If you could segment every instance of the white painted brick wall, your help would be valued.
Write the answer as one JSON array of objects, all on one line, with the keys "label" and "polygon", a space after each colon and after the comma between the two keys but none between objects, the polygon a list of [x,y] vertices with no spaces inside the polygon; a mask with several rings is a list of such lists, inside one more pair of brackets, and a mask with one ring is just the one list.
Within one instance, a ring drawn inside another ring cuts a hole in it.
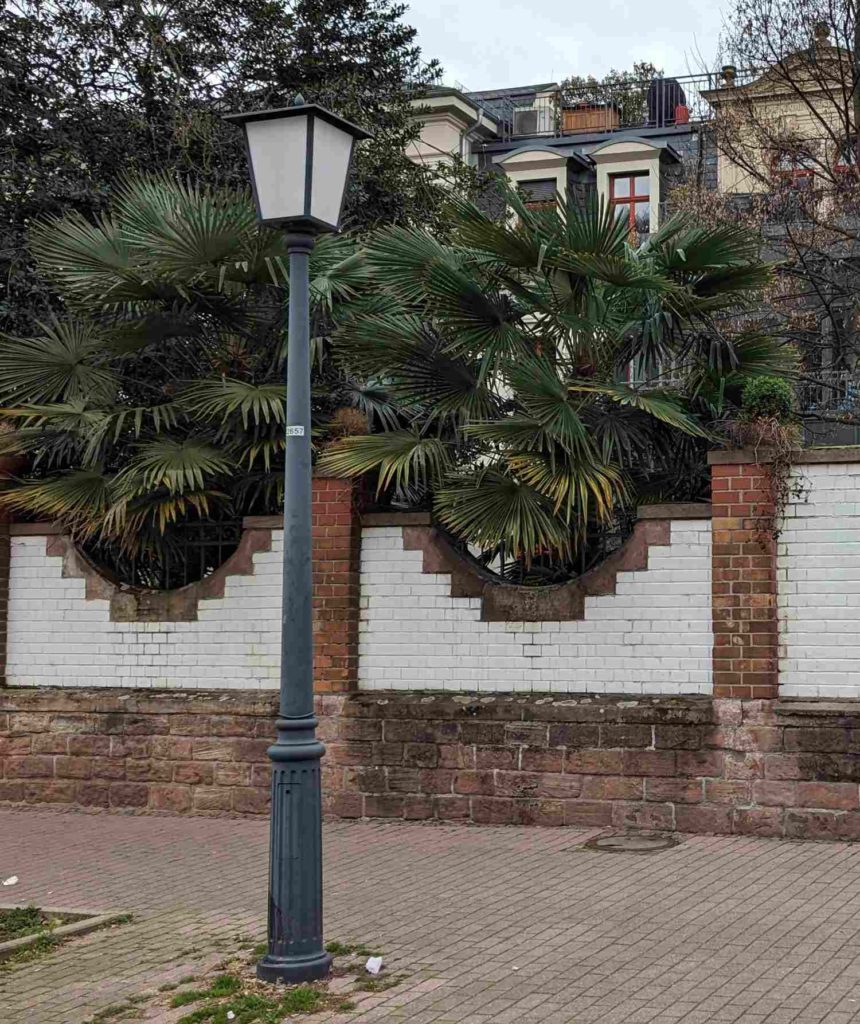
[{"label": "white painted brick wall", "polygon": [[62,577],[63,557],[47,556],[45,536],[12,537],[11,546],[7,679],[10,686],[98,686],[277,689],[279,676],[280,645],[282,531],[272,531],[272,551],[254,553],[254,576],[227,576],[224,597],[200,600],[197,622],[111,623],[108,600],[85,600],[85,579]]},{"label": "white painted brick wall", "polygon": [[830,697],[860,697],[860,502],[860,463],[806,464],[793,469],[793,478],[802,484],[803,496],[790,502],[778,544],[777,563],[780,630],[780,695],[785,696]]},{"label": "white painted brick wall", "polygon": [[480,619],[480,598],[451,598],[449,575],[422,573],[422,551],[404,551],[400,527],[365,527],[362,538],[359,684],[361,689],[411,689],[656,694],[711,693],[712,622],[711,617],[711,525],[709,520],[680,520],[672,523],[670,546],[650,546],[647,570],[619,573],[616,595],[585,598],[585,620],[565,622],[485,622]]}]

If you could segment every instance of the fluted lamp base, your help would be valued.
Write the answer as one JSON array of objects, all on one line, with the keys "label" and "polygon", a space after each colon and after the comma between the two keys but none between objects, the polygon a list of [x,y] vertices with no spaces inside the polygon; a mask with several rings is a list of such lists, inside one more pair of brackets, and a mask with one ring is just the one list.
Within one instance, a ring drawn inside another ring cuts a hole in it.
[{"label": "fluted lamp base", "polygon": [[258,962],[256,970],[257,976],[260,980],[271,983],[297,984],[321,979],[329,975],[332,963],[332,956],[324,951],[320,954],[314,954],[307,957],[278,958],[267,954]]}]

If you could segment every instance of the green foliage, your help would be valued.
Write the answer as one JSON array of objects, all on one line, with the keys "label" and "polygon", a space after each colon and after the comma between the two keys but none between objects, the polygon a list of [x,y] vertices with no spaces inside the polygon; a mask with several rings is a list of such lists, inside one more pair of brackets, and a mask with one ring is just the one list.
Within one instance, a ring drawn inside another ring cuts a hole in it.
[{"label": "green foliage", "polygon": [[[99,3],[94,0],[8,0],[0,14],[0,108],[4,113],[4,144],[0,152],[0,281],[0,329],[26,335],[60,305],[47,280],[38,274],[24,243],[29,223],[46,216],[79,212],[78,230],[83,238],[94,216],[106,212],[120,173],[163,173],[179,180],[191,175],[201,185],[239,188],[249,181],[242,132],[220,120],[223,111],[285,106],[297,92],[373,129],[373,138],[359,147],[346,208],[347,223],[353,228],[433,219],[444,190],[439,172],[409,162],[405,149],[418,132],[411,105],[440,75],[438,64],[423,62],[413,29],[401,20],[405,8],[394,0],[297,0],[290,4],[235,0],[226,5],[210,0],[178,0],[173,4]],[[220,244],[230,248],[231,225],[222,221],[220,233],[206,229],[208,252],[198,248],[196,255],[216,258]],[[167,232],[153,252],[168,262],[177,242],[181,257],[192,252],[189,237],[175,239]],[[451,171],[460,189],[469,188],[474,174],[462,166]],[[106,232],[101,255],[125,261]]]},{"label": "green foliage", "polygon": [[[239,995],[226,1002],[207,1004],[179,1018],[177,1024],[203,1024],[207,1022],[214,1024],[265,1024],[280,1024],[286,1014],[311,1013],[323,1008],[326,1000],[323,992],[308,985],[300,985],[286,989],[284,995],[274,998],[250,993]],[[233,1013],[233,1017],[228,1019],[228,1013]]]},{"label": "green foliage", "polygon": [[[41,270],[61,293],[69,315],[40,324],[34,338],[0,336],[0,405],[9,429],[0,435],[0,453],[26,455],[31,471],[4,499],[23,513],[59,519],[77,536],[142,550],[157,550],[176,522],[197,516],[216,517],[277,511],[282,484],[287,277],[284,235],[259,227],[247,190],[197,188],[160,177],[127,178],[104,218],[92,224],[76,213],[39,223],[33,230],[33,248]],[[367,276],[349,239],[329,236],[319,241],[311,257],[312,343],[322,358],[340,308],[362,291]],[[374,422],[374,397],[326,370],[320,372],[314,411],[324,421],[339,404],[356,405]]]},{"label": "green foliage", "polygon": [[0,961],[0,973],[6,973],[13,970],[17,967],[44,958],[65,942],[49,932],[39,933],[35,941]]},{"label": "green foliage", "polygon": [[[495,222],[462,196],[449,200],[444,237],[416,227],[392,226],[373,233],[361,247],[345,236],[321,238],[311,257],[312,344],[316,358],[314,409],[323,468],[342,476],[374,476],[380,500],[434,509],[438,521],[489,560],[501,555],[522,565],[573,560],[588,537],[647,495],[693,499],[711,426],[737,404],[747,379],[790,370],[791,357],[748,322],[748,313],[770,273],[750,235],[728,225],[706,230],[676,219],[636,250],[608,209],[532,211],[507,190],[512,219]],[[187,187],[163,176],[127,179],[105,217],[91,224],[74,213],[42,224],[34,232],[34,250],[44,271],[61,291],[70,315],[45,323],[33,338],[0,337],[0,409],[13,428],[0,434],[0,453],[27,455],[31,471],[2,497],[14,510],[60,521],[76,538],[147,553],[169,548],[175,524],[191,518],[274,513],[282,500],[286,256],[282,234],[259,227],[246,191]]]},{"label": "green foliage", "polygon": [[403,981],[409,975],[403,974],[379,977],[363,977],[356,982],[355,989],[358,991],[377,993],[383,992],[395,987]]},{"label": "green foliage", "polygon": [[16,908],[0,909],[0,941],[7,941],[40,931],[47,926],[47,921],[39,908],[31,905],[26,907]]},{"label": "green foliage", "polygon": [[584,77],[575,75],[566,78],[561,84],[563,104],[570,105],[582,103],[611,104],[617,109],[621,125],[634,125],[644,123],[647,117],[647,100],[650,83],[654,78],[661,77],[664,72],[649,61],[634,62],[631,71],[611,69],[600,81],[591,76]]},{"label": "green foliage", "polygon": [[742,393],[741,412],[743,418],[750,420],[762,418],[776,419],[781,422],[791,422],[795,417],[795,392],[790,382],[782,378],[767,376],[750,379],[745,385]]},{"label": "green foliage", "polygon": [[240,991],[242,984],[241,979],[234,975],[225,974],[217,976],[207,990],[191,990],[179,993],[172,998],[170,1006],[179,1007],[208,998],[226,997]]},{"label": "green foliage", "polygon": [[381,955],[380,951],[372,948],[363,943],[343,943],[337,940],[333,940],[326,943],[325,950],[334,956],[374,956]]},{"label": "green foliage", "polygon": [[747,327],[747,315],[770,276],[770,267],[758,258],[756,239],[729,225],[706,231],[683,219],[671,221],[638,250],[629,245],[626,229],[603,208],[529,211],[515,192],[505,191],[512,217],[496,222],[466,199],[452,198],[448,242],[419,229],[390,228],[376,232],[360,254],[371,284],[370,296],[350,304],[333,335],[334,358],[347,374],[369,381],[386,396],[398,422],[379,421],[376,433],[346,437],[326,446],[320,461],[326,471],[345,476],[374,475],[380,499],[432,508],[438,521],[488,562],[503,556],[528,570],[532,561],[571,562],[595,529],[613,523],[625,507],[658,492],[682,500],[697,497],[705,446],[714,423],[736,404],[749,377],[789,371],[792,358],[769,338]]}]

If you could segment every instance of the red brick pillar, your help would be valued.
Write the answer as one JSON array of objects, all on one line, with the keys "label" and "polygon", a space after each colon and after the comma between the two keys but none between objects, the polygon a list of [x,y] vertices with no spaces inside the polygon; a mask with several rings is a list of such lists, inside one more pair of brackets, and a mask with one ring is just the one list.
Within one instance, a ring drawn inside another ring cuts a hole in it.
[{"label": "red brick pillar", "polygon": [[714,640],[713,669],[714,697],[767,699],[778,697],[778,644],[776,542],[772,535],[772,504],[768,487],[768,466],[757,463],[752,453],[742,451],[712,452],[709,459],[712,469],[712,601]]},{"label": "red brick pillar", "polygon": [[360,527],[357,503],[357,485],[352,481],[317,476],[313,482],[313,587],[315,662],[315,691],[319,693],[334,693],[354,690],[357,686],[358,652]]}]

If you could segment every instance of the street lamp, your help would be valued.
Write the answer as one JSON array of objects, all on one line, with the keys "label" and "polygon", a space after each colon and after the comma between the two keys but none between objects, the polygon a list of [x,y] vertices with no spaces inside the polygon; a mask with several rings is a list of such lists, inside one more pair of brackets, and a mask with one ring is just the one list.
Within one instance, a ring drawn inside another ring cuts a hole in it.
[{"label": "street lamp", "polygon": [[315,737],[316,719],[313,712],[312,568],[311,555],[311,430],[308,261],[317,233],[338,230],[355,141],[369,137],[367,132],[299,96],[291,107],[225,116],[227,121],[244,126],[253,191],[261,223],[286,229],[290,279],[287,373],[282,627],[280,701],[276,742],[267,750],[273,766],[270,836],[270,863],[267,953],[256,967],[261,980],[293,984],[325,977],[329,972],[332,958],[324,949],[322,935],[322,869],[320,760],[326,749]]}]

